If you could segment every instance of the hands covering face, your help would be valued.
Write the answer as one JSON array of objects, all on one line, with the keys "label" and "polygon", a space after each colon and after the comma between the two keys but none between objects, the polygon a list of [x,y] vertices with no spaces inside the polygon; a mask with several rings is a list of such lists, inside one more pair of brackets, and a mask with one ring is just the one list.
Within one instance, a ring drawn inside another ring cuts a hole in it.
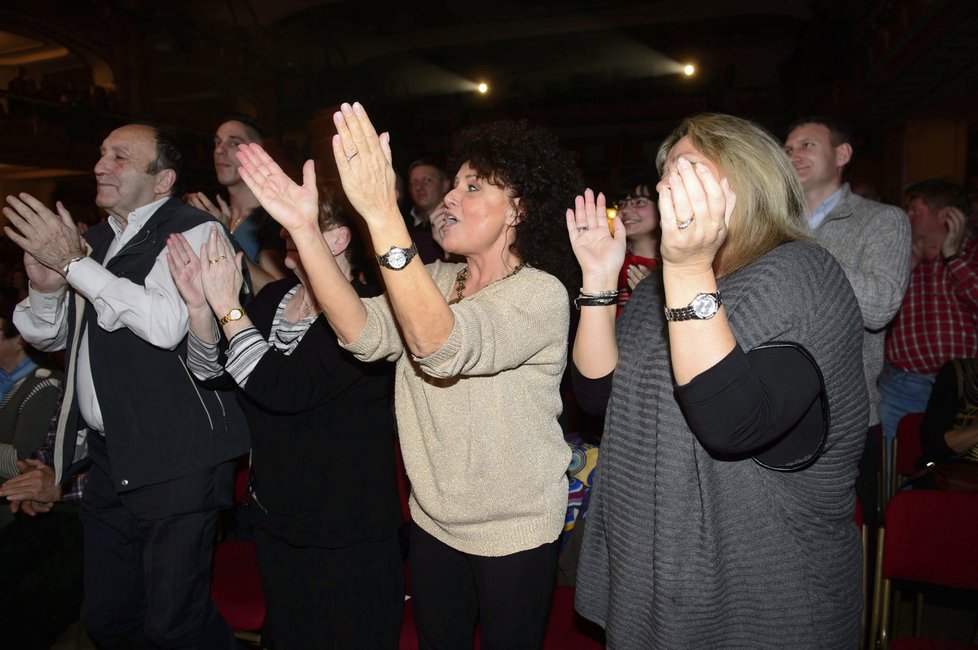
[{"label": "hands covering face", "polygon": [[725,177],[719,181],[707,165],[701,162],[691,163],[684,157],[679,157],[675,166],[658,184],[662,234],[660,252],[664,263],[694,269],[698,271],[711,267],[718,251],[727,237],[729,220],[736,202],[736,197]]}]

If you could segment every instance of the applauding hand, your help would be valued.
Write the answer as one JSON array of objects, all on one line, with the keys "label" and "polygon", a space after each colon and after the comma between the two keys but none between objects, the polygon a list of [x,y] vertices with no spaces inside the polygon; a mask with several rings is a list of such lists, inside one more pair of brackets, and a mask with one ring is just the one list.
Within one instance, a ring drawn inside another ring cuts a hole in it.
[{"label": "applauding hand", "polygon": [[241,177],[265,210],[280,224],[293,234],[309,226],[318,234],[318,221],[319,205],[314,164],[312,160],[307,160],[303,167],[303,182],[301,186],[295,183],[267,153],[260,145],[253,143],[240,145],[236,155],[241,164],[239,171]]},{"label": "applauding hand", "polygon": [[585,290],[609,290],[617,287],[618,275],[624,260],[626,245],[626,236],[620,217],[615,217],[613,235],[610,229],[607,217],[605,196],[600,192],[596,200],[592,189],[586,189],[585,195],[576,197],[574,209],[568,209],[566,213],[567,229],[573,251],[582,270]]}]

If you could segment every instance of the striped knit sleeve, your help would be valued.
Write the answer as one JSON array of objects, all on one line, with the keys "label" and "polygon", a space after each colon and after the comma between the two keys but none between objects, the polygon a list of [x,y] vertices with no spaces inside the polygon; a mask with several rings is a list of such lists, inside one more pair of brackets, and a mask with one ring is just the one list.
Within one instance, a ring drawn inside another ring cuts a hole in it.
[{"label": "striped knit sleeve", "polygon": [[221,375],[223,371],[219,361],[219,351],[217,342],[210,343],[199,338],[191,327],[188,334],[187,354],[187,366],[195,377],[201,381],[212,379]]},{"label": "striped knit sleeve", "polygon": [[4,480],[8,480],[19,474],[16,464],[18,457],[17,450],[12,444],[6,443],[0,443],[0,479]]},{"label": "striped knit sleeve", "polygon": [[270,349],[268,344],[256,328],[250,327],[236,334],[229,342],[228,357],[225,368],[240,387],[244,388],[250,375],[263,357]]}]

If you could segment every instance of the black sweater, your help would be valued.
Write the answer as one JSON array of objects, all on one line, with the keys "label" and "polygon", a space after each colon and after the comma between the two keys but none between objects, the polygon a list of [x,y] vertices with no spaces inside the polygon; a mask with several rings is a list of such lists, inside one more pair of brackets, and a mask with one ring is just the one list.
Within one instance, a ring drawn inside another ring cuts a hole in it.
[{"label": "black sweater", "polygon": [[[288,356],[270,349],[257,364],[239,397],[252,431],[252,482],[256,496],[255,525],[293,544],[303,546],[340,547],[359,542],[380,540],[392,534],[401,521],[395,478],[394,423],[389,401],[392,382],[392,367],[386,363],[364,364],[342,349],[324,317],[320,316],[305,334],[294,353]],[[297,281],[291,278],[268,285],[248,307],[251,320],[267,340],[277,305]],[[357,286],[359,293],[368,294],[367,288]]]}]

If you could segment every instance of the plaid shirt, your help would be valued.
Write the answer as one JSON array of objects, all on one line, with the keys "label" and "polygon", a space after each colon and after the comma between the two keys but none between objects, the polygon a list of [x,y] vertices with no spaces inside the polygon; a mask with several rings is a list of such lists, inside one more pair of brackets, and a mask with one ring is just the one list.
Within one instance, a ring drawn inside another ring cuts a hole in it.
[{"label": "plaid shirt", "polygon": [[888,334],[885,350],[886,360],[903,370],[921,374],[935,374],[946,361],[957,358],[970,358],[978,356],[978,240],[971,238],[965,243],[961,257],[946,264],[939,255],[934,261],[921,261],[912,271],[904,301]]},{"label": "plaid shirt", "polygon": [[[63,382],[59,400],[56,406],[43,444],[34,452],[33,457],[41,461],[50,467],[55,468],[54,453],[59,417],[64,397],[64,387],[67,382]],[[82,472],[66,480],[62,485],[62,500],[67,503],[76,503],[80,502],[88,474]]]}]

